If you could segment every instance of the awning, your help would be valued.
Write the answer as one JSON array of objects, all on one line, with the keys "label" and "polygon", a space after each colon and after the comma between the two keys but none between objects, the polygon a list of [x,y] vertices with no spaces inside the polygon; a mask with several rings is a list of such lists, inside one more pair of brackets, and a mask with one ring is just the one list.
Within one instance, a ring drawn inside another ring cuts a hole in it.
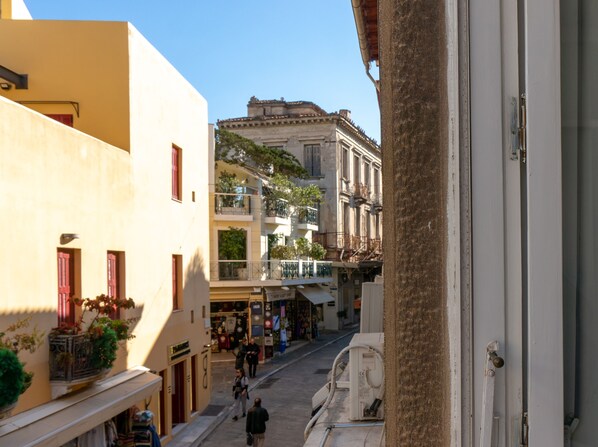
[{"label": "awning", "polygon": [[325,303],[330,301],[334,301],[334,297],[322,287],[317,285],[315,286],[310,286],[306,285],[303,289],[298,289],[299,293],[301,294],[315,305]]},{"label": "awning", "polygon": [[293,300],[295,297],[295,288],[287,288],[287,291],[281,287],[265,287],[267,301],[270,302],[284,300]]},{"label": "awning", "polygon": [[64,444],[88,431],[158,391],[161,383],[161,377],[151,373],[145,368],[138,367],[116,375],[95,384],[77,393],[54,400],[17,415],[6,420],[4,425],[0,426],[0,445],[4,446],[35,447],[45,446],[50,447]]}]

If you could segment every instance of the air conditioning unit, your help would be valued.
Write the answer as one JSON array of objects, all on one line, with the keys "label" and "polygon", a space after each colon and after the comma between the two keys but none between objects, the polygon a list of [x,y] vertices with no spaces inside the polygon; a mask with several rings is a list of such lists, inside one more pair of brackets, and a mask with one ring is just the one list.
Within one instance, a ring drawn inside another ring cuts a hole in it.
[{"label": "air conditioning unit", "polygon": [[380,420],[384,418],[383,412],[382,397],[384,389],[384,367],[381,355],[376,352],[383,353],[384,349],[384,333],[359,333],[354,335],[350,343],[353,347],[350,351],[349,357],[350,379],[350,419],[355,421],[362,420]]}]

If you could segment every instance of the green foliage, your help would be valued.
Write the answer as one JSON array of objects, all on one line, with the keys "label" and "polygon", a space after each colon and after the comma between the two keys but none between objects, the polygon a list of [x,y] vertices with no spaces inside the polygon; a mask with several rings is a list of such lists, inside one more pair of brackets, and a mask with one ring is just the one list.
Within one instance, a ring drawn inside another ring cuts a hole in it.
[{"label": "green foliage", "polygon": [[215,159],[242,166],[253,166],[265,175],[271,175],[274,173],[279,173],[287,176],[299,178],[307,178],[307,172],[301,165],[297,158],[289,152],[281,149],[277,149],[257,144],[249,139],[223,129],[217,129],[215,132]]},{"label": "green foliage", "polygon": [[291,206],[296,207],[294,208],[305,206],[313,206],[322,201],[322,194],[320,190],[316,185],[298,186],[286,176],[279,174],[275,174],[270,178],[269,185],[270,186],[269,191],[268,198],[281,199],[287,200]]},{"label": "green foliage", "polygon": [[302,237],[295,240],[295,241],[293,246],[287,245],[280,245],[272,247],[270,253],[270,257],[274,259],[289,260],[301,258],[305,259],[320,260],[324,258],[326,252],[323,246],[318,243],[312,243],[307,239]]},{"label": "green foliage", "polygon": [[246,232],[242,229],[233,227],[229,227],[229,230],[225,231],[219,231],[218,240],[218,250],[219,260],[242,260],[246,259]]},{"label": "green foliage", "polygon": [[110,324],[95,324],[89,331],[94,348],[91,354],[91,362],[94,368],[105,369],[111,368],[116,358],[116,354],[118,347],[118,339],[116,331],[112,328]]},{"label": "green foliage", "polygon": [[[131,326],[136,318],[126,319],[110,318],[116,311],[134,308],[136,304],[132,298],[122,299],[102,294],[92,298],[74,298],[73,301],[77,307],[83,308],[79,318],[73,323],[63,323],[51,331],[51,335],[72,335],[87,333],[93,345],[92,362],[95,368],[106,369],[110,368],[115,360],[118,347],[118,342],[134,338],[130,331]],[[59,353],[55,359],[58,364],[64,367],[69,366],[74,360],[70,353]],[[87,326],[87,330],[83,330],[83,325],[85,321],[85,315],[89,312],[93,313],[93,317]]]},{"label": "green foliage", "polygon": [[22,363],[19,360],[15,352],[9,349],[4,348],[0,348],[0,408],[10,405],[17,401],[18,397],[25,389],[25,374]]},{"label": "green foliage", "polygon": [[[17,356],[20,351],[26,351],[33,353],[43,344],[45,332],[39,331],[36,325],[32,330],[28,330],[31,320],[31,316],[19,320],[4,331],[0,333],[0,407],[11,404],[17,400],[19,395],[25,392],[31,385],[34,373],[24,370],[25,364],[20,362]],[[13,401],[2,404],[2,401],[9,398],[13,393],[17,393]],[[16,357],[19,367],[13,362]],[[13,355],[6,354],[8,352]]]},{"label": "green foliage", "polygon": [[216,192],[221,193],[237,193],[239,188],[243,183],[237,178],[236,174],[223,171],[219,175],[218,181],[216,185]]}]

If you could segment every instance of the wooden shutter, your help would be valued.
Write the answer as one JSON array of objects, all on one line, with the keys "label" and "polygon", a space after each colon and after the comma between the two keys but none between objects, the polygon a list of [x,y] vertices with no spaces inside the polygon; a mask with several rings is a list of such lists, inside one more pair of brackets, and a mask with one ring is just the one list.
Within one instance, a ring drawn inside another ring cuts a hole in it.
[{"label": "wooden shutter", "polygon": [[180,149],[173,145],[172,150],[172,198],[175,199],[180,200],[180,171],[179,167],[180,159]]},{"label": "wooden shutter", "polygon": [[[121,298],[120,281],[119,268],[118,253],[114,252],[108,252],[107,257],[107,282],[108,296],[112,297]],[[118,309],[114,309],[112,313],[111,311],[110,317],[114,319],[119,318]]]},{"label": "wooden shutter", "polygon": [[58,306],[57,310],[58,316],[58,324],[65,323],[74,323],[74,304],[72,301],[72,297],[74,290],[74,267],[73,255],[71,252],[63,251],[58,251],[58,257],[57,261],[58,267]]},{"label": "wooden shutter", "polygon": [[179,309],[179,298],[178,275],[178,267],[177,256],[173,254],[172,259],[172,282],[173,290],[172,288],[173,300],[173,310]]}]

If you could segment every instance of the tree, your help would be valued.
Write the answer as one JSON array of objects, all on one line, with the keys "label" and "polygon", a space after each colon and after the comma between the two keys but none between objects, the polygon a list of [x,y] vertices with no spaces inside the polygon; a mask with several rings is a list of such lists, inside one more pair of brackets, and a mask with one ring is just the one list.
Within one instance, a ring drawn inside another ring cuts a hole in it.
[{"label": "tree", "polygon": [[300,186],[295,185],[288,177],[280,174],[276,174],[271,177],[269,182],[270,186],[268,194],[268,198],[279,199],[284,199],[292,206],[296,208],[308,206],[313,206],[321,202],[322,198],[321,190],[316,185]]},{"label": "tree", "polygon": [[221,161],[242,166],[248,166],[256,168],[265,175],[271,175],[275,173],[279,173],[289,177],[301,178],[305,178],[309,175],[294,155],[287,151],[279,148],[273,148],[258,144],[249,139],[223,129],[216,129],[215,134],[215,157],[216,161]]}]

